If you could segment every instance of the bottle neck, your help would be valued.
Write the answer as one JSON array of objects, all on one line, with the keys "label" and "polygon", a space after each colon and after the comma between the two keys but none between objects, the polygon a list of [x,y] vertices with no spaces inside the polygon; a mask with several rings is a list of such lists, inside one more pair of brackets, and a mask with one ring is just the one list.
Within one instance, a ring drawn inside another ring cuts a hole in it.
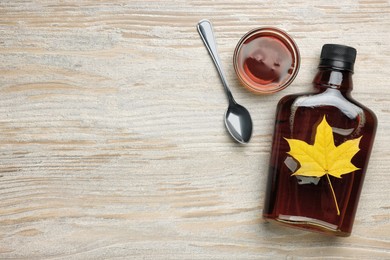
[{"label": "bottle neck", "polygon": [[339,90],[344,93],[348,93],[352,91],[353,87],[352,74],[354,74],[350,71],[344,70],[335,70],[331,68],[319,68],[319,70],[313,81],[314,87],[321,92],[325,91],[330,88]]}]

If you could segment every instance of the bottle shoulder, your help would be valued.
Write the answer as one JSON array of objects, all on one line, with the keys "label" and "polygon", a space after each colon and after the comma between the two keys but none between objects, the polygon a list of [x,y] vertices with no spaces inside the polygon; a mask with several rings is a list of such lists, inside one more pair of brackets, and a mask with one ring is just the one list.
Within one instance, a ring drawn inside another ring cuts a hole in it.
[{"label": "bottle shoulder", "polygon": [[354,99],[349,95],[336,90],[330,90],[325,92],[315,93],[305,93],[285,96],[279,101],[276,116],[277,123],[286,122],[291,133],[296,133],[300,131],[306,131],[321,121],[324,116],[326,117],[333,130],[343,136],[358,137],[365,133],[375,133],[377,126],[377,119],[372,110],[371,110]]},{"label": "bottle shoulder", "polygon": [[375,127],[377,124],[377,117],[374,111],[369,108],[363,104],[351,97],[350,96],[350,101],[363,110],[366,117],[375,124]]},{"label": "bottle shoulder", "polygon": [[296,110],[302,108],[320,109],[330,108],[334,108],[340,110],[340,112],[346,115],[351,118],[355,118],[359,115],[365,114],[367,116],[372,118],[376,123],[377,119],[374,112],[364,105],[357,101],[349,95],[343,93],[336,89],[329,88],[326,91],[317,93],[303,93],[284,96],[278,103],[278,109],[286,109],[290,110],[292,109]]}]

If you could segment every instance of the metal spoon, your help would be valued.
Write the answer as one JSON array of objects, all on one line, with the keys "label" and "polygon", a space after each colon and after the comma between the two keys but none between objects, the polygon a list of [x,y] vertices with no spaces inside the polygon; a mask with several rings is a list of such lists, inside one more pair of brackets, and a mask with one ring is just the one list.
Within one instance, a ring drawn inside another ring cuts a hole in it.
[{"label": "metal spoon", "polygon": [[225,124],[227,129],[233,138],[238,142],[243,144],[248,143],[250,139],[252,134],[252,120],[250,115],[247,109],[239,104],[235,101],[229,88],[222,68],[220,60],[217,52],[215,40],[211,23],[207,20],[201,20],[197,25],[198,31],[209,53],[212,58],[220,76],[222,82],[229,101],[229,105],[227,110],[225,113]]}]

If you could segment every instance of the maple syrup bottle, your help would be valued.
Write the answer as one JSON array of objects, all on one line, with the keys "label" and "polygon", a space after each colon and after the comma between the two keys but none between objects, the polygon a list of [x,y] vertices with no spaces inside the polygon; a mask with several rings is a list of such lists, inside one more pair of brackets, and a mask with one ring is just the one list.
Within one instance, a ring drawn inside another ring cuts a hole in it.
[{"label": "maple syrup bottle", "polygon": [[281,99],[278,104],[274,131],[263,217],[266,219],[290,226],[340,236],[349,236],[351,232],[362,186],[374,140],[377,124],[377,120],[374,113],[351,97],[353,68],[356,56],[356,49],[347,46],[332,44],[325,44],[322,49],[318,71],[313,82],[315,92],[287,96]]}]

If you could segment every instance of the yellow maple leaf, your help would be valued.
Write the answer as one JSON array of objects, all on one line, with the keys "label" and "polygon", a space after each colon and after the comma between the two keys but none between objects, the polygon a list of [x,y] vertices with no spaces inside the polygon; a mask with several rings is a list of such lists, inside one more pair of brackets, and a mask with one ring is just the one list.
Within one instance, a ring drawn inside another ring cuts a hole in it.
[{"label": "yellow maple leaf", "polygon": [[334,143],[334,139],[332,129],[324,116],[322,121],[318,126],[316,130],[315,140],[313,145],[308,144],[302,140],[285,138],[290,147],[290,151],[288,153],[300,163],[300,168],[291,175],[296,175],[312,177],[321,177],[326,175],[335,201],[338,215],[340,214],[335,194],[330,180],[329,175],[339,178],[341,178],[341,175],[353,172],[359,169],[350,162],[354,156],[359,150],[359,144],[362,136],[345,142],[336,147]]}]

